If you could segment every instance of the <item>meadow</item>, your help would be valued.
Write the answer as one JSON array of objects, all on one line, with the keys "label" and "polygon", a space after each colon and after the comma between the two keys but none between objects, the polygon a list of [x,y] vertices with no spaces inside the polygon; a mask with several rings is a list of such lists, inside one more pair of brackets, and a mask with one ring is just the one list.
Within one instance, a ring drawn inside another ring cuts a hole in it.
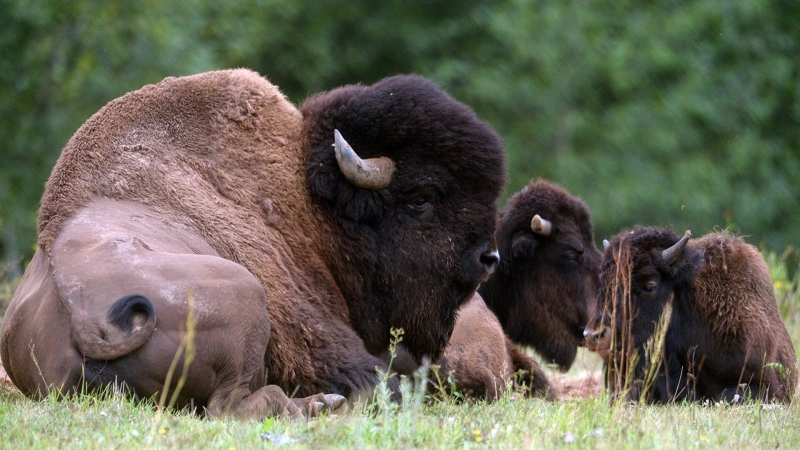
[{"label": "meadow", "polygon": [[[364,403],[349,405],[348,410],[310,420],[268,419],[264,421],[209,420],[181,412],[169,411],[151,404],[137,404],[121,395],[84,395],[65,401],[50,398],[43,401],[31,401],[7,385],[0,386],[0,448],[208,448],[231,449],[269,448],[586,448],[800,448],[800,402],[784,405],[754,403],[741,405],[687,404],[652,406],[612,402],[601,392],[587,398],[563,396],[561,400],[553,402],[507,394],[495,403],[433,398],[422,393],[420,378],[404,380],[404,403],[395,405],[379,397],[371,406]],[[777,301],[796,348],[800,348],[800,299],[795,251],[791,248],[782,253],[764,252],[771,270]],[[575,366],[566,374],[548,373],[555,379],[574,381],[597,375],[601,367],[593,354],[581,353]],[[4,311],[12,297],[17,281],[0,283],[0,311]]]}]

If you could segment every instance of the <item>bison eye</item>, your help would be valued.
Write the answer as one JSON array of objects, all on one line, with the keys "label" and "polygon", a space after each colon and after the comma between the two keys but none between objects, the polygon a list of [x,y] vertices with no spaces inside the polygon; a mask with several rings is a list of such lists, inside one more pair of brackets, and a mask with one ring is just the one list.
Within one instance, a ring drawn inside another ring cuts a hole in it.
[{"label": "bison eye", "polygon": [[657,287],[657,283],[653,281],[651,281],[646,284],[642,289],[642,291],[646,294],[652,294],[656,291]]},{"label": "bison eye", "polygon": [[421,197],[417,197],[411,204],[413,209],[420,209],[420,210],[426,207],[429,203],[426,198]]},{"label": "bison eye", "polygon": [[431,219],[433,212],[433,205],[427,198],[423,197],[417,197],[410,202],[407,206],[412,212],[416,219],[422,221],[426,221]]},{"label": "bison eye", "polygon": [[563,257],[566,262],[575,264],[580,263],[583,254],[583,250],[567,250],[563,255]]}]

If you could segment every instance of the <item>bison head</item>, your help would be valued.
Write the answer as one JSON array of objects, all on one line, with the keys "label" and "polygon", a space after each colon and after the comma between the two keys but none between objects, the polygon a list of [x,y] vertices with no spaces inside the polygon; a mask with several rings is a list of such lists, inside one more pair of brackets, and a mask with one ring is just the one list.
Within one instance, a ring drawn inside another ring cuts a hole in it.
[{"label": "bison head", "polygon": [[497,315],[506,331],[514,341],[531,346],[545,358],[566,371],[573,362],[579,345],[583,340],[583,331],[588,321],[587,306],[596,296],[597,274],[602,254],[595,247],[590,214],[585,204],[562,188],[543,180],[536,180],[512,197],[499,221],[496,233],[501,259],[497,272],[480,289],[481,294]]},{"label": "bison head", "polygon": [[304,143],[307,153],[306,173],[311,193],[330,227],[331,251],[328,263],[347,302],[351,324],[374,355],[388,346],[391,327],[404,328],[404,344],[416,358],[439,356],[452,331],[456,309],[473,294],[480,282],[485,281],[498,262],[493,236],[497,212],[495,202],[505,182],[503,147],[497,135],[468,108],[420,76],[395,76],[370,86],[350,85],[310,98],[301,108],[304,118]]},{"label": "bison head", "polygon": [[678,314],[673,314],[673,299],[687,295],[693,277],[700,263],[703,254],[687,244],[691,234],[688,230],[680,240],[674,232],[665,229],[648,227],[639,227],[621,233],[610,242],[604,241],[605,251],[599,278],[599,289],[594,315],[585,332],[588,348],[597,352],[605,359],[607,369],[606,382],[612,392],[620,393],[627,388],[639,388],[630,384],[631,376],[636,380],[644,380],[645,366],[651,363],[659,364],[655,354],[646,354],[647,346],[653,346],[668,337],[669,328],[680,319]]}]

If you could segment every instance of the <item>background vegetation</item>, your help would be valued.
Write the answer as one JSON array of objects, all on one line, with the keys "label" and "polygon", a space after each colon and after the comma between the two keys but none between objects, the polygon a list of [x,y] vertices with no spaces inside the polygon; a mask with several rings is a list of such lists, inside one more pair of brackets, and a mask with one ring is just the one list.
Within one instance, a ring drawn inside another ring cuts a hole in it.
[{"label": "background vegetation", "polygon": [[265,75],[297,103],[313,93],[348,83],[369,83],[398,72],[416,72],[432,78],[457,98],[470,105],[502,135],[507,146],[510,178],[506,197],[537,176],[552,179],[586,200],[594,215],[598,240],[636,223],[666,225],[700,234],[727,225],[749,236],[749,242],[779,250],[798,243],[800,225],[800,3],[776,0],[635,2],[623,0],[571,1],[512,0],[456,2],[440,0],[334,1],[262,0],[221,1],[193,0],[180,1],[0,0],[0,253],[9,273],[18,274],[34,250],[36,213],[45,180],[68,138],[89,116],[113,98],[163,78],[229,67],[249,67]]}]

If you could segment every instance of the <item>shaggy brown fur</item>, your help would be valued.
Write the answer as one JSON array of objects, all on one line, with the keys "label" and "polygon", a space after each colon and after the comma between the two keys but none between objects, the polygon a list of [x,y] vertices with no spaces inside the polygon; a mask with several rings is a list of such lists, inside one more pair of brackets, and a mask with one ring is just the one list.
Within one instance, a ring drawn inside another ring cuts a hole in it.
[{"label": "shaggy brown fur", "polygon": [[[259,389],[267,381],[302,396],[322,391],[347,395],[376,383],[375,368],[386,365],[368,352],[387,347],[390,327],[405,327],[408,346],[416,358],[439,355],[453,329],[454,312],[488,275],[487,261],[496,214],[495,201],[504,183],[503,152],[498,137],[467,108],[420,76],[391,77],[372,86],[349,86],[314,97],[299,110],[261,76],[248,70],[229,70],[166,80],[117,98],[89,119],[68,142],[46,186],[39,218],[39,248],[6,315],[2,332],[2,359],[12,379],[27,395],[47,395],[51,386],[74,390],[84,378],[93,386],[125,381],[138,395],[149,396],[160,389],[191,309],[197,317],[196,354],[181,401],[206,406],[212,414],[239,409],[239,415],[263,416],[272,394]],[[349,183],[337,167],[332,146],[334,129],[339,129],[363,158],[378,155],[394,159],[397,169],[389,187],[379,190],[361,189]]]},{"label": "shaggy brown fur", "polygon": [[[634,400],[643,395],[648,401],[661,402],[685,399],[727,401],[750,397],[765,400],[790,401],[796,386],[796,358],[794,348],[779,313],[766,263],[756,248],[727,233],[713,233],[689,242],[672,264],[664,260],[661,252],[678,242],[677,236],[669,230],[643,227],[625,231],[614,238],[606,252],[600,275],[601,294],[596,315],[589,327],[595,349],[605,356],[612,389],[616,394],[629,387]],[[656,325],[660,319],[665,323],[662,355],[659,361],[645,355],[645,347],[657,341]],[[650,367],[658,368],[652,376],[646,375]]]},{"label": "shaggy brown fur", "polygon": [[[476,294],[473,298],[459,308],[453,333],[441,358],[433,363],[437,372],[432,376],[431,387],[435,392],[451,392],[450,382],[454,383],[454,391],[466,397],[494,401],[504,393],[509,387],[523,390],[526,394],[553,399],[548,380],[534,359],[519,351],[504,333],[499,322],[492,312],[488,309],[480,295]],[[419,367],[401,343],[397,348],[397,353],[392,365],[393,370],[404,375],[411,375]],[[388,362],[390,358],[388,351],[381,356]]]},{"label": "shaggy brown fur", "polygon": [[[532,347],[549,362],[554,362],[564,371],[573,364],[578,346],[583,342],[583,331],[588,321],[587,309],[594,301],[601,253],[595,247],[590,213],[584,203],[559,186],[540,179],[530,184],[510,199],[499,221],[495,235],[501,257],[500,264],[491,278],[480,286],[479,291],[502,324],[505,331],[514,342]],[[548,236],[532,232],[531,219],[537,214],[552,224],[552,230]]]}]

